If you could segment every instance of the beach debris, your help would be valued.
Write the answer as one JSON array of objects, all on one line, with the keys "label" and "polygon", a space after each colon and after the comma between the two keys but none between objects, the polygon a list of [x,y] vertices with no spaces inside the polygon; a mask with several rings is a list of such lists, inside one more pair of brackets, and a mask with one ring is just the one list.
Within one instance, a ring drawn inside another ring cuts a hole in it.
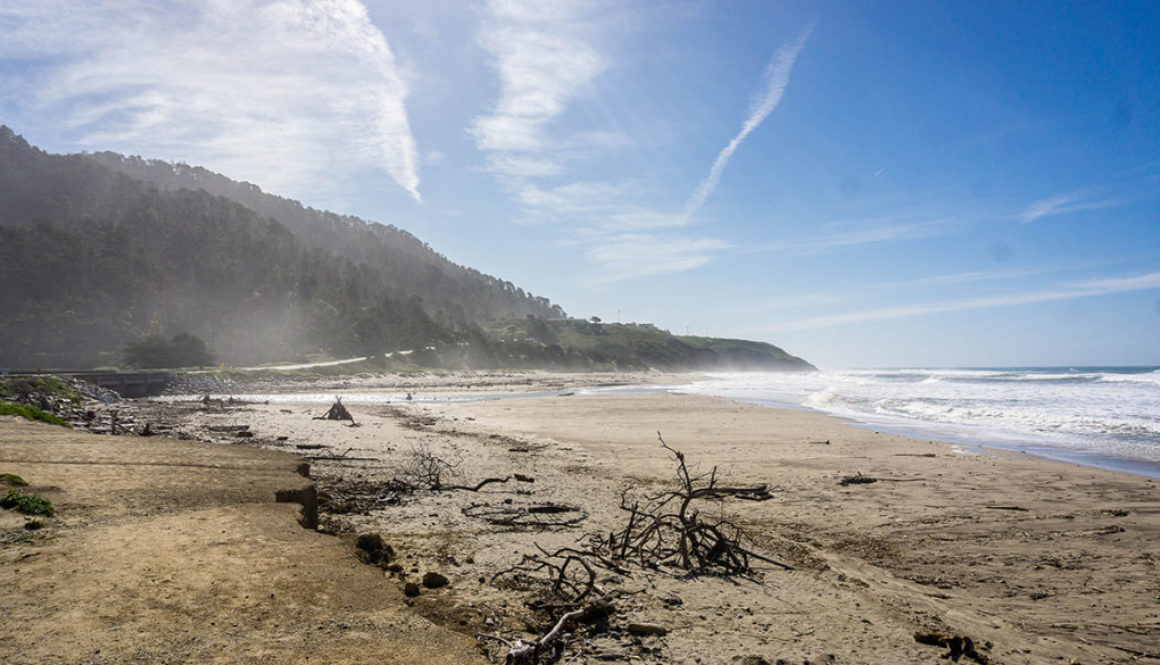
[{"label": "beach debris", "polygon": [[549,552],[536,542],[536,553],[523,555],[517,564],[494,575],[490,582],[497,587],[535,591],[538,599],[528,603],[529,607],[538,608],[547,607],[572,609],[595,593],[607,597],[608,593],[597,582],[597,568],[621,575],[630,575],[626,569],[605,557],[592,552],[569,547],[565,547]]},{"label": "beach debris", "polygon": [[519,482],[530,483],[534,482],[534,478],[521,474],[486,478],[473,485],[448,483],[448,480],[459,475],[458,469],[462,463],[462,458],[447,459],[434,453],[427,442],[420,442],[413,445],[407,462],[387,484],[393,492],[436,491],[454,491],[458,490],[476,492],[491,484],[504,484],[514,479]]},{"label": "beach debris", "polygon": [[628,622],[626,629],[630,634],[639,635],[647,635],[662,636],[669,633],[670,629],[659,624],[642,622]]},{"label": "beach debris", "polygon": [[869,484],[877,482],[879,479],[869,476],[865,476],[860,472],[858,472],[854,475],[842,477],[839,481],[839,485],[844,486],[860,484]]},{"label": "beach debris", "polygon": [[207,430],[214,433],[235,433],[249,430],[250,425],[210,425],[206,427]]},{"label": "beach debris", "polygon": [[549,630],[539,637],[531,640],[517,640],[513,643],[497,636],[488,636],[506,643],[510,648],[505,659],[505,665],[524,665],[538,662],[541,654],[544,653],[578,624],[582,622],[594,622],[605,619],[615,610],[610,602],[598,600],[563,614]]},{"label": "beach debris", "polygon": [[1010,511],[1027,512],[1028,509],[1015,505],[991,505],[982,507],[986,509]]},{"label": "beach debris", "polygon": [[810,444],[825,445],[829,445],[831,444],[830,440],[818,441],[814,440],[816,441],[809,441]]},{"label": "beach debris", "polygon": [[350,422],[352,427],[356,425],[352,415],[346,407],[341,403],[341,397],[336,396],[336,401],[324,415],[314,417],[315,420],[345,420]]},{"label": "beach debris", "polygon": [[986,655],[978,652],[972,639],[968,636],[956,634],[939,632],[918,632],[913,635],[916,642],[933,646],[945,647],[948,651],[942,656],[956,662],[962,657],[965,656],[983,665],[988,665],[991,661]]},{"label": "beach debris", "polygon": [[361,457],[349,456],[349,454],[354,448],[348,448],[340,454],[334,455],[315,455],[303,456],[303,459],[313,461],[375,461],[379,458],[373,457]]},{"label": "beach debris", "polygon": [[588,514],[579,507],[563,504],[547,503],[545,504],[522,505],[506,504],[502,505],[482,504],[473,504],[463,509],[462,513],[466,516],[481,519],[493,525],[501,526],[535,528],[548,528],[574,525],[587,519]]},{"label": "beach debris", "polygon": [[730,487],[718,485],[716,466],[709,474],[695,475],[690,471],[683,453],[669,446],[658,431],[660,445],[675,458],[677,468],[675,485],[655,495],[648,495],[630,501],[627,488],[621,495],[621,509],[630,514],[627,527],[596,540],[594,551],[615,560],[633,560],[646,567],[655,568],[661,565],[669,565],[694,573],[712,572],[747,575],[752,572],[751,559],[766,562],[793,571],[793,566],[757,553],[743,546],[744,535],[741,529],[728,520],[704,518],[696,508],[696,502],[709,499],[722,499],[728,497],[763,500],[771,497],[766,486]]},{"label": "beach debris", "polygon": [[363,533],[356,538],[356,547],[359,558],[366,563],[383,567],[391,563],[395,559],[396,554],[393,548],[384,542],[380,534],[376,533]]}]

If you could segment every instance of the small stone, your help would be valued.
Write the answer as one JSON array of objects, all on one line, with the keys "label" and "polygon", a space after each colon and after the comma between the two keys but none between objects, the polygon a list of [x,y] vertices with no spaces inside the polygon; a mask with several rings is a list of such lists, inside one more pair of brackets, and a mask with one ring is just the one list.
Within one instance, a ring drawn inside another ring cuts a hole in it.
[{"label": "small stone", "polygon": [[447,585],[449,582],[448,578],[439,573],[431,571],[424,574],[422,581],[423,586],[434,589]]},{"label": "small stone", "polygon": [[418,596],[420,592],[420,588],[418,584],[414,582],[405,582],[404,589],[404,594],[409,597],[413,597]]}]

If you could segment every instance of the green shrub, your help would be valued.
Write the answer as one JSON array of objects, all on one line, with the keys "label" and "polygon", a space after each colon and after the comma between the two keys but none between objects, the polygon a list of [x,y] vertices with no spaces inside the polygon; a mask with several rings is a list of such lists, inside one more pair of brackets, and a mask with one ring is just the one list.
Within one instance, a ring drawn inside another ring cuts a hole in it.
[{"label": "green shrub", "polygon": [[27,486],[28,482],[16,474],[4,473],[0,475],[0,483],[8,485],[12,487],[20,487]]},{"label": "green shrub", "polygon": [[13,509],[25,515],[40,515],[51,518],[54,514],[54,510],[50,501],[41,497],[26,494],[13,490],[9,490],[6,494],[0,498],[0,508]]},{"label": "green shrub", "polygon": [[27,403],[39,396],[55,397],[65,399],[75,404],[80,402],[84,397],[72,386],[58,377],[50,375],[6,377],[0,378],[0,400],[23,402]]},{"label": "green shrub", "polygon": [[32,421],[38,421],[70,428],[72,427],[65,421],[53,414],[41,410],[34,407],[8,402],[0,402],[0,415],[14,415],[22,417]]}]

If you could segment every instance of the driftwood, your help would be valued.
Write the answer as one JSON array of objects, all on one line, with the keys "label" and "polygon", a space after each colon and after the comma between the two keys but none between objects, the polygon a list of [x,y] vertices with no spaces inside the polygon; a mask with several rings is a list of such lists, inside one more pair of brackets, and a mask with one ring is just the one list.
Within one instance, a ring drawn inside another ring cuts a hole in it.
[{"label": "driftwood", "polygon": [[514,527],[547,528],[574,525],[587,519],[588,514],[578,507],[566,505],[548,503],[537,505],[525,506],[476,504],[463,509],[462,513],[467,516],[482,519],[493,525]]},{"label": "driftwood", "polygon": [[356,424],[352,415],[346,407],[341,403],[341,397],[336,397],[336,401],[324,415],[315,417],[316,420],[345,420],[350,422],[353,427]]},{"label": "driftwood", "polygon": [[578,622],[606,617],[612,610],[611,604],[606,601],[597,601],[563,614],[551,629],[540,637],[530,641],[518,640],[513,644],[505,659],[505,665],[522,665],[538,662],[540,654],[563,636]]},{"label": "driftwood", "polygon": [[694,507],[694,501],[730,497],[760,500],[772,498],[766,486],[734,487],[717,485],[716,467],[710,474],[695,476],[689,471],[684,454],[670,447],[658,433],[658,438],[663,448],[673,455],[677,463],[677,482],[675,487],[630,503],[627,490],[621,494],[621,508],[630,514],[626,528],[598,540],[595,550],[613,559],[632,559],[647,567],[670,565],[692,572],[716,572],[746,575],[752,573],[750,559],[763,561],[791,571],[793,566],[754,552],[741,544],[744,536],[740,528],[726,520],[706,520]]},{"label": "driftwood", "polygon": [[334,455],[315,455],[303,456],[303,459],[314,461],[375,461],[379,458],[373,457],[353,457],[348,455],[355,448],[348,448],[340,454]]},{"label": "driftwood", "polygon": [[860,471],[854,475],[844,477],[839,480],[839,485],[845,486],[857,484],[869,484],[877,482],[879,479],[869,476],[862,475]]},{"label": "driftwood", "polygon": [[486,478],[473,485],[447,483],[448,479],[459,475],[458,469],[463,461],[457,458],[449,460],[435,454],[426,443],[419,443],[412,446],[409,459],[389,482],[393,490],[399,492],[412,492],[421,490],[434,491],[465,491],[478,492],[490,484],[505,484],[513,479],[518,482],[529,483],[535,482],[533,477],[521,474]]},{"label": "driftwood", "polygon": [[[478,492],[484,487],[490,484],[496,483],[503,484],[514,478],[510,475],[503,478],[488,478],[481,481],[474,486],[458,485],[449,485],[432,488],[438,490],[461,490],[474,492]],[[534,482],[528,477],[516,473],[514,479],[520,482]]]},{"label": "driftwood", "polygon": [[250,425],[210,425],[205,428],[210,432],[219,433],[233,433],[245,431],[249,431]]}]

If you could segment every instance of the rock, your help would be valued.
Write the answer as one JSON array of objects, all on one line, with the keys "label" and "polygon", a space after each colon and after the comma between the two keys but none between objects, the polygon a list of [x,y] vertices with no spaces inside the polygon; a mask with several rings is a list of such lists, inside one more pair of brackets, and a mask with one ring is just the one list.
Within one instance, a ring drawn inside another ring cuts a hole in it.
[{"label": "rock", "polygon": [[732,659],[739,665],[770,665],[769,661],[758,655],[749,654],[751,655],[737,656]]},{"label": "rock", "polygon": [[420,588],[418,584],[414,582],[406,582],[404,586],[404,594],[409,597],[413,597],[418,596],[420,592]]},{"label": "rock", "polygon": [[641,622],[629,622],[627,626],[628,632],[635,635],[652,635],[663,636],[670,632],[667,627],[657,624]]},{"label": "rock", "polygon": [[448,578],[439,573],[431,571],[424,574],[422,578],[422,583],[424,587],[435,589],[447,585],[449,582]]},{"label": "rock", "polygon": [[384,543],[380,535],[376,533],[365,533],[359,535],[356,541],[356,546],[359,556],[364,562],[376,565],[382,565],[390,563],[397,555],[390,545]]}]

